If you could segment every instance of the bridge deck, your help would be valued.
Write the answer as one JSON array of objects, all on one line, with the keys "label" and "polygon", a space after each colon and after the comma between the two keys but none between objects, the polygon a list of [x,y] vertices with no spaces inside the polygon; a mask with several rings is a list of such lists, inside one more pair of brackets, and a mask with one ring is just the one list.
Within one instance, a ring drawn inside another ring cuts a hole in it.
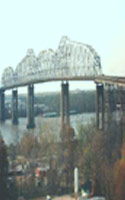
[{"label": "bridge deck", "polygon": [[88,77],[81,76],[77,77],[63,77],[55,78],[43,79],[45,80],[41,79],[27,81],[27,79],[25,82],[17,84],[15,84],[5,87],[1,87],[0,90],[7,90],[19,87],[28,86],[26,85],[34,84],[43,83],[50,82],[54,81],[52,82],[59,81],[96,81],[94,80],[98,77]]},{"label": "bridge deck", "polygon": [[95,79],[95,82],[98,83],[106,84],[107,83],[108,84],[120,86],[124,86],[125,88],[125,77],[113,76],[108,76],[104,75],[104,76],[99,77]]},{"label": "bridge deck", "polygon": [[48,82],[57,81],[94,81],[95,83],[106,84],[106,83],[109,84],[120,86],[124,86],[125,88],[125,77],[114,76],[110,76],[104,75],[103,76],[93,77],[85,77],[81,76],[77,77],[70,77],[56,78],[41,80],[32,81],[34,80],[27,81],[27,79],[25,82],[17,84],[15,84],[5,87],[1,87],[0,90],[7,90],[20,87],[26,86],[31,84],[35,84]]}]

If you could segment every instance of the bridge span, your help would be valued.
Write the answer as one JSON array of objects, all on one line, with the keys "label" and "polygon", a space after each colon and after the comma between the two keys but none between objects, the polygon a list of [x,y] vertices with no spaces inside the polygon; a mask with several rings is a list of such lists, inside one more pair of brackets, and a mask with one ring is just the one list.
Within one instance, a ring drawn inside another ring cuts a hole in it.
[{"label": "bridge span", "polygon": [[27,124],[27,128],[35,128],[34,111],[34,84],[55,81],[62,81],[61,88],[60,108],[61,112],[61,130],[64,130],[65,127],[70,127],[69,108],[69,85],[68,81],[91,81],[95,82],[96,86],[96,114],[97,128],[104,130],[108,123],[109,118],[114,115],[114,111],[117,110],[121,112],[120,121],[125,129],[125,77],[114,76],[110,76],[102,74],[102,71],[100,58],[96,51],[89,45],[73,41],[66,37],[63,37],[61,40],[57,49],[55,52],[51,49],[46,50],[40,52],[38,56],[36,57],[33,50],[31,49],[28,50],[26,56],[20,61],[15,70],[11,66],[5,69],[2,75],[0,90],[0,121],[3,122],[5,121],[5,91],[12,89],[12,123],[16,125],[18,124],[18,93],[17,88],[19,87],[28,86],[27,105],[27,116],[28,120]]},{"label": "bridge span", "polygon": [[97,83],[108,84],[118,86],[125,87],[125,77],[116,76],[112,76],[105,75],[95,78],[95,82]]},{"label": "bridge span", "polygon": [[27,82],[27,80],[22,83],[16,83],[11,85],[5,86],[4,85],[0,87],[0,90],[6,91],[7,90],[15,88],[24,87],[24,86],[36,84],[49,82],[64,81],[92,81],[96,83],[97,84],[101,83],[102,84],[108,84],[118,86],[125,87],[125,77],[116,76],[103,75],[101,76],[93,77],[89,76],[87,77],[82,76],[74,77],[65,77],[55,78],[51,78],[44,80],[38,79],[40,80],[28,80]]}]

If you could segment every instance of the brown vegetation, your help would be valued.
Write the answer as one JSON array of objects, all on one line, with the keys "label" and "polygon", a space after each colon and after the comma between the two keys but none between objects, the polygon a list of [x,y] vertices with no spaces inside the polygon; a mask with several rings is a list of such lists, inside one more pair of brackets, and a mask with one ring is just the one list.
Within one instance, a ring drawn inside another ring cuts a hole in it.
[{"label": "brown vegetation", "polygon": [[[86,180],[92,180],[92,191],[91,195],[97,195],[105,196],[107,200],[117,200],[115,199],[124,200],[125,174],[125,143],[119,138],[119,134],[118,129],[116,130],[115,126],[112,126],[112,130],[103,132],[97,130],[92,123],[85,126],[81,125],[78,126],[78,134],[76,135],[71,127],[67,127],[64,131],[65,136],[65,140],[61,141],[61,140],[58,141],[54,134],[53,136],[49,127],[46,127],[45,135],[43,131],[36,135],[30,133],[26,133],[22,139],[20,143],[18,153],[26,158],[30,163],[30,168],[29,172],[32,176],[32,183],[24,187],[25,195],[29,195],[26,191],[33,191],[29,193],[32,197],[36,195],[44,195],[48,193],[53,194],[61,194],[69,192],[73,192],[73,171],[75,167],[79,167],[79,181],[81,186]],[[40,181],[40,187],[36,183],[35,171],[36,167],[32,164],[35,163],[42,166],[49,166],[45,174],[43,171]]]},{"label": "brown vegetation", "polygon": [[8,167],[7,154],[7,150],[4,142],[3,139],[0,138],[0,198],[3,200],[8,200],[8,195],[9,197],[8,192],[7,184],[8,182],[7,180],[8,176]]}]

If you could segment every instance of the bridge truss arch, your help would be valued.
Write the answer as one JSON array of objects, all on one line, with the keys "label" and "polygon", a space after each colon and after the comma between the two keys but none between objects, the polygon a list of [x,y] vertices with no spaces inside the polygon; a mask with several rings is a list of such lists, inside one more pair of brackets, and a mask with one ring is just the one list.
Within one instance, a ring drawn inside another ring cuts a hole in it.
[{"label": "bridge truss arch", "polygon": [[17,83],[21,83],[19,84],[32,80],[34,80],[34,78],[37,72],[37,57],[36,57],[33,49],[28,49],[27,52],[26,56],[22,59],[22,60],[17,66],[15,70],[15,73],[17,77]]},{"label": "bridge truss arch", "polygon": [[31,83],[33,83],[52,80],[59,80],[72,79],[79,80],[79,77],[82,77],[84,79],[94,79],[94,78],[102,75],[101,64],[100,58],[96,51],[90,46],[89,45],[74,41],[70,40],[67,36],[63,36],[56,51],[49,49],[42,51],[36,56],[33,50],[34,49],[28,49],[26,56],[20,61],[15,70],[11,67],[6,68],[4,71],[2,78],[2,85],[3,87],[7,87],[26,84]]},{"label": "bridge truss arch", "polygon": [[7,85],[8,87],[8,83],[11,84],[15,83],[14,82],[15,76],[14,75],[14,71],[12,67],[10,66],[6,68],[5,69],[2,74],[2,79],[1,77],[2,81],[1,80],[2,84],[2,85],[6,87]]}]

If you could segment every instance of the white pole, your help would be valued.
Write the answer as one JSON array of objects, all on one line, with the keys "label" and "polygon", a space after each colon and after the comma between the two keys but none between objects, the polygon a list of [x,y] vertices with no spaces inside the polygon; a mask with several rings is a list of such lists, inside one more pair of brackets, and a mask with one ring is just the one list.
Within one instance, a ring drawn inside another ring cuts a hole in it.
[{"label": "white pole", "polygon": [[78,168],[75,168],[74,171],[74,192],[77,197],[78,194],[79,185],[78,182]]}]

